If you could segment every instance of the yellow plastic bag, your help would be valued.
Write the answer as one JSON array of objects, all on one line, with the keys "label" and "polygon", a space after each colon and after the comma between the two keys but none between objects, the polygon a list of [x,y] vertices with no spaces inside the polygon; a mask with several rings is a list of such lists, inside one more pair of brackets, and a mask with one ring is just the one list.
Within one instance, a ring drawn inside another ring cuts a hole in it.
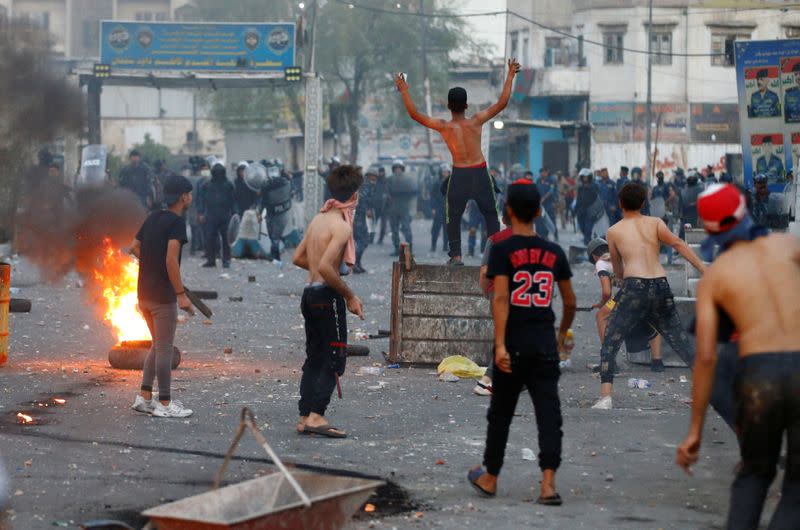
[{"label": "yellow plastic bag", "polygon": [[449,372],[461,378],[481,378],[485,373],[487,368],[482,368],[473,361],[461,355],[456,355],[445,358],[437,367],[437,373],[441,374],[445,372]]}]

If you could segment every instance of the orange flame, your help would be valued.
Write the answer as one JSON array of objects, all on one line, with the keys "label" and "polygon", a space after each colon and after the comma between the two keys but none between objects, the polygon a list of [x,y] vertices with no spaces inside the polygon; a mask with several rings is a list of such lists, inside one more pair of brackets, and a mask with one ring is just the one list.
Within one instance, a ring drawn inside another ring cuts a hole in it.
[{"label": "orange flame", "polygon": [[25,424],[33,423],[34,421],[33,417],[29,415],[19,412],[16,415],[18,423]]},{"label": "orange flame", "polygon": [[99,283],[105,303],[104,317],[114,330],[118,342],[137,340],[150,340],[151,336],[146,323],[138,309],[137,285],[138,281],[138,265],[134,258],[113,247],[110,239],[105,239],[104,244],[106,248],[101,268],[93,271],[94,279]]}]

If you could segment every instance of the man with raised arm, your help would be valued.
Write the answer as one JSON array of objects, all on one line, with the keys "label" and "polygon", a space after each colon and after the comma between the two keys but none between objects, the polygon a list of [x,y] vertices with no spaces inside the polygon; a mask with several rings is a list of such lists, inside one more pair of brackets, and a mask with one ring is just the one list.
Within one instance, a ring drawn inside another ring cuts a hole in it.
[{"label": "man with raised arm", "polygon": [[485,219],[488,236],[500,231],[495,193],[495,185],[488,173],[486,160],[481,150],[481,138],[482,126],[502,111],[507,105],[511,95],[514,77],[522,68],[515,58],[508,59],[508,72],[500,98],[496,103],[468,118],[464,115],[468,107],[466,89],[454,86],[448,93],[448,107],[452,115],[451,120],[433,118],[418,111],[412,100],[403,73],[396,76],[396,85],[402,96],[404,104],[411,118],[421,124],[438,132],[448,147],[452,156],[453,168],[446,195],[446,217],[450,259],[448,263],[455,266],[463,265],[461,258],[461,232],[460,225],[467,203],[470,199],[474,200]]}]

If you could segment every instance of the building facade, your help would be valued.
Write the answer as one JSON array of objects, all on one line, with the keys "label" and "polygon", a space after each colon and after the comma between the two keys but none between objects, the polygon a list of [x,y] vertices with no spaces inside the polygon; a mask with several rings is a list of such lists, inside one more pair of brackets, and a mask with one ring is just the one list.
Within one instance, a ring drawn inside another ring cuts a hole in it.
[{"label": "building facade", "polygon": [[[608,168],[614,176],[621,165],[645,167],[654,159],[653,170],[712,165],[717,170],[737,171],[736,162],[741,152],[738,122],[737,88],[732,59],[732,42],[742,39],[767,40],[800,37],[800,11],[776,0],[715,2],[667,0],[654,0],[652,28],[650,32],[648,0],[559,0],[551,11],[543,8],[542,0],[509,0],[509,10],[566,34],[562,35],[510,14],[508,37],[510,55],[516,50],[532,80],[523,103],[534,115],[541,116],[545,108],[550,119],[553,101],[568,102],[558,108],[579,113],[578,102],[585,103],[583,118],[591,124],[591,153],[589,162],[570,155],[570,162]],[[535,129],[531,131],[529,166],[534,167],[545,157],[546,147]],[[648,45],[652,51],[652,119],[648,125],[646,117]],[[651,127],[652,151],[645,152],[646,127]]]}]

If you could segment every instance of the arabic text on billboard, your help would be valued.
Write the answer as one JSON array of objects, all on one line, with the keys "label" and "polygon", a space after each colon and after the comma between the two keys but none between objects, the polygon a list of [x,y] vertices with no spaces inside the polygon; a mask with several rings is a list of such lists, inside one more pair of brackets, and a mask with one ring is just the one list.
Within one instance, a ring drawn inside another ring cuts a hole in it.
[{"label": "arabic text on billboard", "polygon": [[269,72],[283,72],[284,68],[294,66],[295,56],[295,29],[292,23],[235,24],[213,23],[174,23],[101,21],[101,62],[111,65],[112,70],[164,70],[227,71],[260,73]]},{"label": "arabic text on billboard", "polygon": [[594,141],[599,142],[626,142],[631,141],[633,125],[633,103],[629,102],[606,102],[602,103],[592,103],[590,106],[590,120],[592,124]]},{"label": "arabic text on billboard", "polygon": [[703,143],[719,143],[736,144],[740,141],[739,118],[739,109],[737,104],[711,103],[691,103],[691,141]]},{"label": "arabic text on billboard", "polygon": [[[688,111],[686,103],[652,103],[652,140],[661,143],[665,142],[672,143],[685,143],[688,139]],[[634,141],[644,141],[646,134],[646,105],[637,103],[635,111]]]}]

